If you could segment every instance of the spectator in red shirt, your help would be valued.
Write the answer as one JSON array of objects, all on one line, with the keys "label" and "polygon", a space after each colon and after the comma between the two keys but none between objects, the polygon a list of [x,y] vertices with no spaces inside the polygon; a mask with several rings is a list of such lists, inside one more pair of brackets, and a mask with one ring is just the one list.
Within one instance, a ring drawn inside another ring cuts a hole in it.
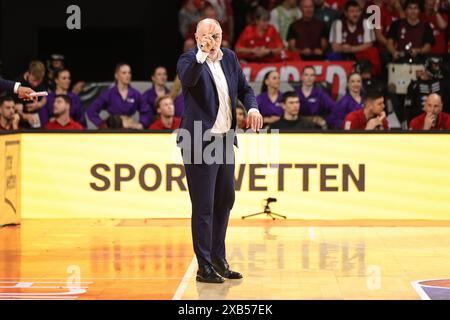
[{"label": "spectator in red shirt", "polygon": [[424,113],[412,119],[410,123],[410,130],[450,130],[450,114],[442,112],[443,108],[443,104],[442,99],[440,95],[436,93],[432,93],[427,97],[424,108]]},{"label": "spectator in red shirt", "polygon": [[327,40],[328,36],[325,23],[319,20],[314,17],[314,5],[313,0],[302,0],[300,3],[300,8],[303,15],[302,18],[292,23],[289,28],[287,35],[289,50],[299,53],[303,60],[323,60],[323,56],[328,44]]},{"label": "spectator in red shirt", "polygon": [[69,70],[65,68],[55,70],[54,77],[54,81],[56,86],[55,90],[48,93],[46,105],[40,109],[39,114],[41,125],[45,127],[45,124],[49,121],[52,116],[53,111],[54,99],[58,94],[68,95],[71,100],[71,104],[70,113],[71,118],[76,121],[82,125],[86,128],[87,124],[85,114],[85,110],[80,99],[78,95],[74,94],[70,89],[71,83],[71,74]]},{"label": "spectator in red shirt", "polygon": [[446,50],[446,31],[448,24],[448,19],[447,15],[439,10],[440,4],[440,0],[425,0],[424,5],[424,12],[421,16],[421,20],[428,22],[433,32],[435,40],[435,44],[430,48],[430,53],[440,55],[444,54]]},{"label": "spectator in red shirt", "polygon": [[365,103],[364,108],[354,111],[348,114],[345,119],[344,124],[344,130],[379,130],[388,129],[388,123],[384,109],[385,109],[383,93],[378,90],[374,90],[366,92]]},{"label": "spectator in red shirt", "polygon": [[278,62],[282,60],[281,55],[284,48],[283,42],[275,27],[269,24],[269,20],[270,16],[268,11],[261,7],[259,7],[255,13],[255,23],[247,26],[241,34],[235,46],[236,52],[240,60],[241,59],[250,62]]},{"label": "spectator in red shirt", "polygon": [[70,114],[71,100],[69,96],[61,94],[55,96],[53,110],[54,120],[50,121],[45,125],[45,129],[50,130],[84,130],[84,127],[79,123],[70,118]]},{"label": "spectator in red shirt", "polygon": [[181,120],[180,118],[174,116],[175,110],[174,103],[171,97],[166,95],[158,98],[155,103],[155,105],[159,118],[150,125],[149,130],[174,130],[179,128]]},{"label": "spectator in red shirt", "polygon": [[16,113],[15,108],[15,102],[13,98],[8,96],[0,97],[0,131],[5,131],[18,130],[19,126],[20,116]]}]

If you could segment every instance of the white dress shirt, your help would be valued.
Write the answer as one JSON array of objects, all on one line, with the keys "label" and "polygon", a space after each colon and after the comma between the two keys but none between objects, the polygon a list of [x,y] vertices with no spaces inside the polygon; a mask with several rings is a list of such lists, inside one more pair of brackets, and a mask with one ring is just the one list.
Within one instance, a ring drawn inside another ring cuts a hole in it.
[{"label": "white dress shirt", "polygon": [[18,89],[21,85],[21,83],[20,82],[16,82],[14,86],[14,93],[17,94]]},{"label": "white dress shirt", "polygon": [[[220,49],[218,52],[218,58],[214,61],[208,58],[208,54],[199,49],[196,55],[197,62],[202,64],[206,61],[210,69],[213,76],[216,87],[218,92],[219,102],[219,108],[216,120],[211,130],[211,133],[218,134],[225,133],[231,129],[232,119],[232,111],[231,100],[229,93],[227,81],[224,73],[220,63],[223,57],[223,53]],[[260,112],[255,108],[251,108],[247,113],[258,111],[256,112]]]}]

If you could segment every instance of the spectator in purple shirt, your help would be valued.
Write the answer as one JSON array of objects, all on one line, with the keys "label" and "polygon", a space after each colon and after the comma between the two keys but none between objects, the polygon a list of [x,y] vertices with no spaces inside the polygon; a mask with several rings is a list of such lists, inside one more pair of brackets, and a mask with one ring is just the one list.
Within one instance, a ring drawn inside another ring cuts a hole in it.
[{"label": "spectator in purple shirt", "polygon": [[296,91],[300,99],[301,106],[300,113],[302,116],[311,118],[315,124],[324,129],[328,126],[334,126],[329,117],[334,111],[336,107],[335,103],[327,93],[315,85],[316,74],[313,66],[309,65],[303,68],[301,76],[301,87]]},{"label": "spectator in purple shirt", "polygon": [[264,77],[262,85],[261,92],[256,98],[259,109],[262,116],[264,120],[264,124],[270,124],[275,122],[279,120],[284,113],[281,103],[282,96],[282,92],[279,90],[280,86],[280,75],[275,69],[266,73]]},{"label": "spectator in purple shirt", "polygon": [[[150,113],[147,104],[144,104],[140,93],[130,85],[131,79],[131,69],[129,65],[124,63],[120,63],[116,66],[115,73],[116,84],[109,89],[101,94],[89,107],[87,111],[88,118],[99,128],[106,128],[106,121],[102,120],[99,115],[102,110],[106,110],[111,115],[120,115],[123,121],[124,127],[126,129],[140,129],[147,128],[150,123]],[[131,118],[137,112],[139,112],[139,124]]]},{"label": "spectator in purple shirt", "polygon": [[[168,77],[166,68],[162,66],[159,66],[155,68],[151,78],[153,84],[152,88],[151,88],[144,92],[142,96],[144,103],[148,105],[150,113],[150,122],[153,121],[157,113],[155,106],[155,102],[157,98],[170,94],[170,90],[166,86]],[[180,96],[174,97],[175,109],[175,117],[181,117],[184,109],[184,105],[182,95],[178,95]]]},{"label": "spectator in purple shirt", "polygon": [[343,129],[343,125],[345,117],[351,112],[361,109],[365,105],[363,104],[362,89],[362,79],[360,73],[355,73],[350,74],[348,78],[348,90],[346,94],[338,101],[335,113],[332,116],[333,121],[336,129]]},{"label": "spectator in purple shirt", "polygon": [[46,105],[40,110],[39,115],[42,127],[44,127],[54,115],[53,114],[55,97],[58,95],[67,95],[71,100],[70,114],[70,118],[81,124],[85,129],[87,125],[84,108],[79,97],[71,91],[69,89],[71,85],[71,75],[68,69],[63,68],[54,72],[55,91],[49,92]]}]

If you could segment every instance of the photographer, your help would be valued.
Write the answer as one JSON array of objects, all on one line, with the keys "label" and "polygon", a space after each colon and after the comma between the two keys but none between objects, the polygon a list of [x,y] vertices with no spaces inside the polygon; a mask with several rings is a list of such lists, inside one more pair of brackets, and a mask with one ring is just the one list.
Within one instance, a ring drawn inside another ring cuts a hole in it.
[{"label": "photographer", "polygon": [[419,0],[407,0],[405,7],[406,18],[395,21],[391,26],[388,35],[387,49],[392,56],[394,61],[401,62],[420,62],[424,55],[428,54],[435,43],[435,41],[432,30],[429,23],[420,19],[420,12],[421,12]]},{"label": "photographer", "polygon": [[405,100],[405,115],[409,123],[413,117],[414,118],[421,114],[427,97],[432,93],[437,93],[443,97],[444,106],[448,106],[448,95],[449,89],[447,83],[443,80],[442,71],[442,59],[439,57],[428,57],[425,63],[425,71],[421,72],[417,80],[413,81],[409,84],[407,94]]}]

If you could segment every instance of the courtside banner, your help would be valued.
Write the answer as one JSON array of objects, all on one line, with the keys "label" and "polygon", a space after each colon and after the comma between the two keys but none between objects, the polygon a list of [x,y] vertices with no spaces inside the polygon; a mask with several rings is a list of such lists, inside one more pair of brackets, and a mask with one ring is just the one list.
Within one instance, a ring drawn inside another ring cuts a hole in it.
[{"label": "courtside banner", "polygon": [[14,135],[0,135],[0,226],[11,224],[16,224],[20,223],[21,212],[20,189],[20,160],[21,153],[20,134]]},{"label": "courtside banner", "polygon": [[[270,205],[274,212],[287,215],[289,219],[426,219],[443,220],[450,219],[450,134],[239,134],[239,147],[236,151],[236,202],[231,216],[236,218],[263,210],[262,200],[270,196],[278,199]],[[22,134],[22,218],[190,218],[191,207],[179,149],[175,145],[175,136],[170,134]]]},{"label": "courtside banner", "polygon": [[325,81],[332,84],[332,94],[334,98],[336,98],[344,95],[346,91],[347,81],[347,77],[352,71],[354,62],[350,61],[293,61],[295,62],[272,63],[256,63],[240,64],[248,81],[257,82],[262,82],[266,73],[272,70],[277,70],[280,74],[281,81],[288,82],[299,82],[302,70],[305,66],[312,65],[315,69],[317,75],[315,80],[320,82]]}]

